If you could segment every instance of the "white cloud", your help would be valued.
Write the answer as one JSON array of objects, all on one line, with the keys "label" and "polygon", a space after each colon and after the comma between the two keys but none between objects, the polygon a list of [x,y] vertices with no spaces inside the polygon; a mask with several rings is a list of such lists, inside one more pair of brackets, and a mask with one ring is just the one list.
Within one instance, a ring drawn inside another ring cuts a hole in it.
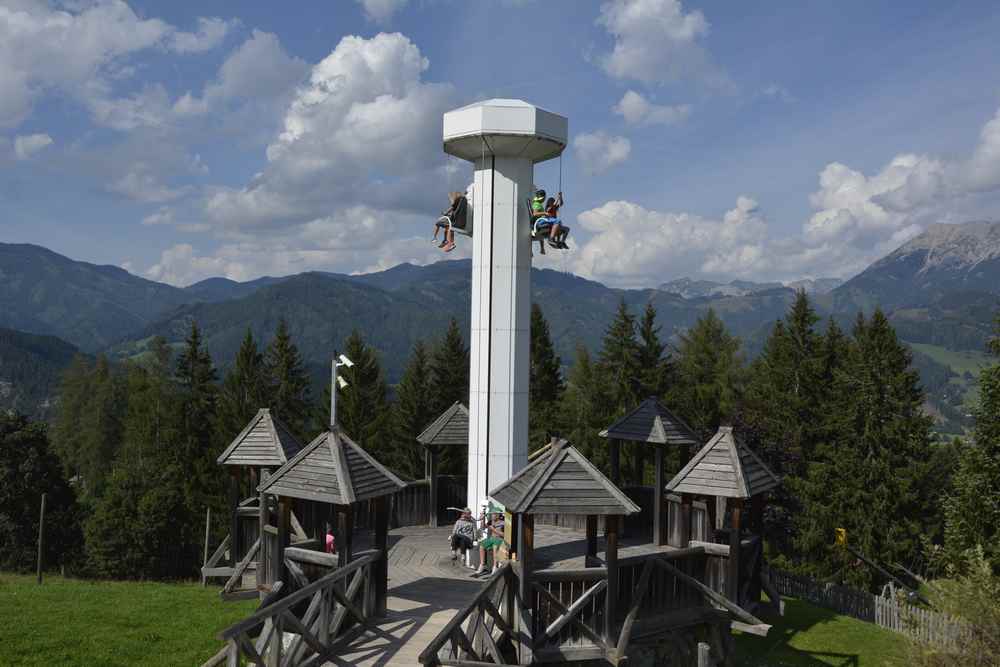
[{"label": "white cloud", "polygon": [[382,210],[417,211],[440,205],[433,193],[447,191],[445,160],[440,148],[440,118],[453,103],[454,91],[450,85],[426,83],[421,78],[429,63],[409,39],[398,33],[382,34],[369,39],[353,36],[344,37],[334,50],[313,68],[307,83],[300,87],[285,114],[282,131],[267,145],[267,167],[243,188],[215,188],[208,196],[205,211],[208,218],[232,230],[300,225],[359,204],[371,207],[376,200]]},{"label": "white cloud", "polygon": [[[47,3],[22,3],[0,6],[0,127],[16,127],[27,117],[39,97],[55,90],[84,104],[99,122],[130,130],[136,123],[158,118],[150,109],[162,103],[155,88],[118,101],[114,92],[117,81],[130,77],[134,70],[126,61],[128,57],[147,49],[162,48],[179,52],[193,52],[209,48],[220,40],[230,24],[217,19],[205,19],[200,22],[198,34],[184,33],[162,20],[141,18],[122,0],[99,0],[85,4],[79,3],[58,8]],[[125,108],[121,112],[114,109],[118,102]]]},{"label": "white cloud", "polygon": [[52,139],[48,134],[40,133],[42,134],[20,135],[16,136],[14,142],[14,149],[15,155],[18,160],[25,160],[53,143]]},{"label": "white cloud", "polygon": [[614,38],[613,50],[600,59],[606,72],[615,78],[636,80],[648,84],[665,83],[688,79],[700,82],[713,88],[729,89],[732,85],[727,75],[712,62],[701,42],[708,32],[710,24],[699,9],[686,12],[680,0],[612,0],[602,4],[597,24],[605,28]]},{"label": "white cloud", "polygon": [[772,83],[764,87],[760,92],[761,96],[779,100],[786,103],[793,103],[797,101],[797,99],[788,89],[781,85]]},{"label": "white cloud", "polygon": [[592,234],[577,251],[573,267],[580,274],[619,285],[652,285],[683,274],[713,278],[795,279],[804,275],[849,277],[920,233],[929,223],[962,221],[994,216],[1000,201],[1000,111],[984,126],[969,157],[953,160],[909,153],[897,155],[871,176],[838,162],[829,163],[819,174],[819,189],[809,197],[815,212],[803,223],[800,234],[784,238],[772,238],[752,199],[741,197],[736,206],[719,220],[682,212],[676,213],[648,210],[632,202],[612,201],[577,216],[583,230]]},{"label": "white cloud", "polygon": [[356,0],[362,7],[366,18],[371,21],[382,24],[388,23],[397,12],[401,10],[408,4],[408,0]]},{"label": "white cloud", "polygon": [[682,122],[690,116],[691,110],[690,105],[678,105],[670,106],[653,104],[640,94],[630,89],[613,108],[613,112],[624,117],[627,123],[635,125],[653,125],[657,124],[670,125]]},{"label": "white cloud", "polygon": [[168,41],[169,48],[176,53],[185,54],[206,52],[218,46],[233,27],[237,25],[237,21],[228,21],[218,18],[198,18],[198,29],[196,33],[184,32],[174,32]]},{"label": "white cloud", "polygon": [[610,135],[603,131],[578,134],[573,141],[573,147],[587,174],[594,174],[601,173],[627,160],[631,150],[631,143],[626,137]]},{"label": "white cloud", "polygon": [[244,277],[245,267],[229,261],[222,257],[206,257],[197,255],[191,244],[177,244],[162,252],[160,261],[145,272],[147,278],[179,286],[187,286],[208,277],[222,276],[240,279]]},{"label": "white cloud", "polygon": [[161,182],[154,168],[143,162],[137,162],[123,175],[109,183],[106,188],[110,192],[138,202],[149,203],[161,203],[175,200],[183,196],[186,192],[186,188],[173,188]]},{"label": "white cloud", "polygon": [[167,207],[162,207],[155,212],[144,217],[140,223],[145,226],[169,225],[174,223],[174,215],[172,210]]}]

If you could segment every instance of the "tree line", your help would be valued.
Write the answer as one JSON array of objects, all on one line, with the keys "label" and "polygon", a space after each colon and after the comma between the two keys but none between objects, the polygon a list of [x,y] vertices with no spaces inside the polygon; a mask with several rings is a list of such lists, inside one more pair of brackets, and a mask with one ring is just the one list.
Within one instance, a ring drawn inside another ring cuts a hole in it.
[{"label": "tree line", "polygon": [[[881,311],[858,317],[850,333],[819,319],[805,294],[800,293],[784,318],[774,324],[760,356],[747,364],[740,344],[711,309],[677,337],[665,336],[651,304],[637,315],[621,303],[595,354],[581,345],[568,365],[557,356],[541,306],[532,307],[529,436],[533,450],[555,435],[565,437],[606,471],[608,444],[597,433],[647,397],[657,397],[706,441],[720,425],[729,424],[784,480],[771,498],[764,519],[770,561],[828,579],[873,588],[877,576],[833,547],[835,527],[847,528],[853,546],[875,559],[918,569],[928,566],[928,554],[959,564],[970,549],[983,549],[995,568],[999,563],[1000,493],[1000,363],[983,370],[975,432],[968,442],[938,442],[922,408],[925,397],[910,355]],[[5,462],[32,441],[40,472],[33,484],[17,486],[0,501],[0,513],[18,517],[0,543],[0,558],[2,567],[25,567],[31,550],[26,547],[38,487],[58,489],[55,511],[65,512],[65,534],[50,542],[63,561],[95,576],[176,578],[194,575],[199,563],[204,509],[212,506],[224,532],[223,479],[214,459],[261,407],[269,407],[305,445],[329,424],[329,385],[314,391],[288,327],[282,322],[265,348],[248,333],[222,380],[194,322],[184,345],[176,352],[157,338],[146,355],[120,363],[77,358],[63,377],[57,418],[52,429],[6,416],[3,446]],[[406,479],[423,477],[423,454],[414,437],[455,401],[468,402],[469,351],[454,320],[440,338],[416,341],[399,384],[389,388],[377,352],[355,331],[340,349],[355,365],[340,370],[349,385],[338,394],[338,420],[350,436]],[[624,447],[622,465],[629,483],[652,483],[653,469],[640,447]],[[440,465],[444,474],[465,474],[465,451],[451,450]],[[668,474],[678,470],[693,452],[670,451]]]}]

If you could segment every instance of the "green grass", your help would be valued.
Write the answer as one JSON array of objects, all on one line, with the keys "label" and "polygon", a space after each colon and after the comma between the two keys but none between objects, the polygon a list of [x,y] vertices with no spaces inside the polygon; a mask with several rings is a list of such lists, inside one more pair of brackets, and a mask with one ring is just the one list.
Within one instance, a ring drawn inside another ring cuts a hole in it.
[{"label": "green grass", "polygon": [[977,378],[981,369],[993,363],[993,359],[984,352],[961,350],[951,350],[940,346],[918,343],[908,343],[913,349],[926,355],[935,361],[950,368],[960,376],[967,372]]},{"label": "green grass", "polygon": [[882,629],[875,625],[834,613],[798,600],[786,599],[785,617],[764,619],[773,626],[766,638],[743,634],[737,637],[737,664],[743,667],[800,667],[825,666],[848,667],[901,666],[906,664],[907,640],[901,635]]},{"label": "green grass", "polygon": [[[200,665],[222,646],[215,638],[216,632],[250,614],[256,602],[224,603],[218,597],[218,587],[201,588],[198,584],[175,584],[120,582],[95,582],[48,577],[40,588],[32,577],[0,574],[0,666],[68,666],[93,667],[144,665]],[[845,667],[904,666],[907,642],[903,637],[864,622],[845,617],[796,600],[787,600],[785,617],[767,620],[774,624],[767,638],[745,635],[737,636],[738,663],[741,667],[828,666]]]},{"label": "green grass", "polygon": [[34,577],[0,574],[0,666],[68,666],[93,667],[145,665],[200,665],[223,646],[214,636],[218,631],[248,615],[255,607],[255,602],[224,602],[219,599],[217,587],[203,588],[199,585],[125,582],[97,582],[47,577],[43,585],[37,587]]}]

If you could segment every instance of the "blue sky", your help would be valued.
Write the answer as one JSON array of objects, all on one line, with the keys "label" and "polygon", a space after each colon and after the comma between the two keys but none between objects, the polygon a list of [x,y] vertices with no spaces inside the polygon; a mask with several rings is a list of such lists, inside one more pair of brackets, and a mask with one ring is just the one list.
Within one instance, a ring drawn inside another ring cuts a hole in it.
[{"label": "blue sky", "polygon": [[[38,243],[77,259],[124,266],[139,275],[182,285],[216,274],[243,280],[306,270],[367,271],[406,261],[426,263],[443,257],[429,241],[431,219],[446,203],[444,193],[469,181],[469,169],[446,159],[440,149],[440,115],[446,109],[489,97],[519,97],[570,117],[571,142],[562,164],[573,251],[553,254],[538,263],[622,286],[654,285],[683,275],[723,280],[848,276],[933,223],[997,217],[1000,182],[1000,7],[994,3],[815,3],[679,2],[675,0],[552,1],[538,0],[345,0],[317,2],[0,2],[0,241]],[[554,190],[558,164],[537,167],[537,184]]]}]

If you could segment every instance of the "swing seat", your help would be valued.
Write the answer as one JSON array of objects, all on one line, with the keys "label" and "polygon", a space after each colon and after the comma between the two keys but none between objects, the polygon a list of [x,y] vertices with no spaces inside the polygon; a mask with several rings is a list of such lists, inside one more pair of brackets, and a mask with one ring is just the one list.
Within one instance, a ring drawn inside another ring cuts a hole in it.
[{"label": "swing seat", "polygon": [[473,226],[472,222],[473,218],[468,206],[468,201],[466,197],[462,196],[457,200],[454,210],[450,216],[446,213],[439,218],[436,223],[437,227],[451,230],[455,233],[471,237],[473,234]]},{"label": "swing seat", "polygon": [[[543,243],[547,241],[552,228],[552,223],[541,223],[536,226],[534,222],[530,222],[531,226],[531,235],[532,239]],[[529,222],[532,218],[533,212],[530,199],[526,199],[526,207],[528,212]],[[570,231],[570,227],[560,222],[561,229],[567,233]],[[551,243],[550,248],[568,250],[568,245],[565,247],[559,247]],[[544,245],[542,251],[544,255]]]}]

